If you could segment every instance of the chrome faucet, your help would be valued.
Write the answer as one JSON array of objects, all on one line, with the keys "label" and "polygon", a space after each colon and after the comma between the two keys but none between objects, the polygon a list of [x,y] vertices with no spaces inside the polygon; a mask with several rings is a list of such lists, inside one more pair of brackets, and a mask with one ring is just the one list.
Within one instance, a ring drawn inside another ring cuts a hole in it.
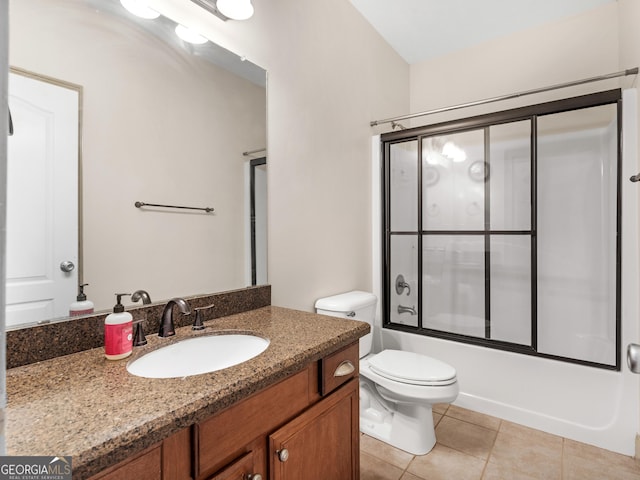
[{"label": "chrome faucet", "polygon": [[417,315],[417,313],[415,307],[416,306],[410,307],[404,306],[399,304],[397,310],[398,314],[406,313],[410,313],[412,315]]},{"label": "chrome faucet", "polygon": [[180,312],[188,316],[191,312],[189,305],[183,298],[174,298],[169,301],[165,307],[161,318],[160,327],[158,334],[159,337],[167,337],[175,335],[175,328],[173,318],[173,305],[178,306]]}]

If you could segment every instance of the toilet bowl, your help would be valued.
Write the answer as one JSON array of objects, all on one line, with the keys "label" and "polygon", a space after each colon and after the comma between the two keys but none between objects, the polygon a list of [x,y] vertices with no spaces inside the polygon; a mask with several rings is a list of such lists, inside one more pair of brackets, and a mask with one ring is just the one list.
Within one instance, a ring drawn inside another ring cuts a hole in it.
[{"label": "toilet bowl", "polygon": [[[372,332],[360,339],[360,430],[366,434],[415,455],[427,454],[436,443],[432,409],[434,403],[449,403],[455,400],[459,392],[455,368],[443,362],[421,354],[396,350],[384,349],[379,353],[371,353],[372,343]],[[377,297],[371,293],[354,291],[320,299],[315,303],[316,313],[364,321],[370,324],[373,333]]]}]

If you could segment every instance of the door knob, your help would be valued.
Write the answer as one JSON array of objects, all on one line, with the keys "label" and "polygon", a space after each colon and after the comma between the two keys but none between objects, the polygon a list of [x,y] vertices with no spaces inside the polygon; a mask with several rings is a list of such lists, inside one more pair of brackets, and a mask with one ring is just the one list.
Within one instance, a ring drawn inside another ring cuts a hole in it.
[{"label": "door knob", "polygon": [[285,448],[286,449],[279,450],[276,452],[278,456],[278,458],[281,462],[285,462],[287,461],[289,457],[289,453],[287,449]]},{"label": "door knob", "polygon": [[247,480],[263,480],[263,478],[261,474],[248,474],[247,476]]},{"label": "door knob", "polygon": [[64,261],[60,263],[60,270],[64,272],[68,273],[74,270],[75,266],[73,262],[71,261]]}]

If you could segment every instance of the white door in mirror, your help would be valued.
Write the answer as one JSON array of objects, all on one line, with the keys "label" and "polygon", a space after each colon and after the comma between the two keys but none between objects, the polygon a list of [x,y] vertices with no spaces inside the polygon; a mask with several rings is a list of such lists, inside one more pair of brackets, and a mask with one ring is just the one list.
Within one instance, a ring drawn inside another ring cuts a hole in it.
[{"label": "white door in mirror", "polygon": [[69,315],[69,306],[75,301],[78,285],[78,173],[78,131],[79,91],[11,72],[9,76],[9,101],[15,133],[8,140],[7,224],[6,305],[6,325],[10,327]]},{"label": "white door in mirror", "polygon": [[148,353],[130,362],[127,366],[129,373],[137,376],[149,378],[178,378],[216,371],[243,363],[265,351],[270,343],[268,339],[248,334],[223,334],[189,338],[166,346]]}]

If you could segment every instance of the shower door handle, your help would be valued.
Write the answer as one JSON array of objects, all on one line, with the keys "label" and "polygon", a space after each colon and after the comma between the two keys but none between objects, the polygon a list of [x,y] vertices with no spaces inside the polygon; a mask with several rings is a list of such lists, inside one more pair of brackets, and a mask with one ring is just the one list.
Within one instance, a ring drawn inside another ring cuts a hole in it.
[{"label": "shower door handle", "polygon": [[632,343],[627,346],[627,364],[629,368],[632,372],[637,374],[640,373],[640,345]]}]

